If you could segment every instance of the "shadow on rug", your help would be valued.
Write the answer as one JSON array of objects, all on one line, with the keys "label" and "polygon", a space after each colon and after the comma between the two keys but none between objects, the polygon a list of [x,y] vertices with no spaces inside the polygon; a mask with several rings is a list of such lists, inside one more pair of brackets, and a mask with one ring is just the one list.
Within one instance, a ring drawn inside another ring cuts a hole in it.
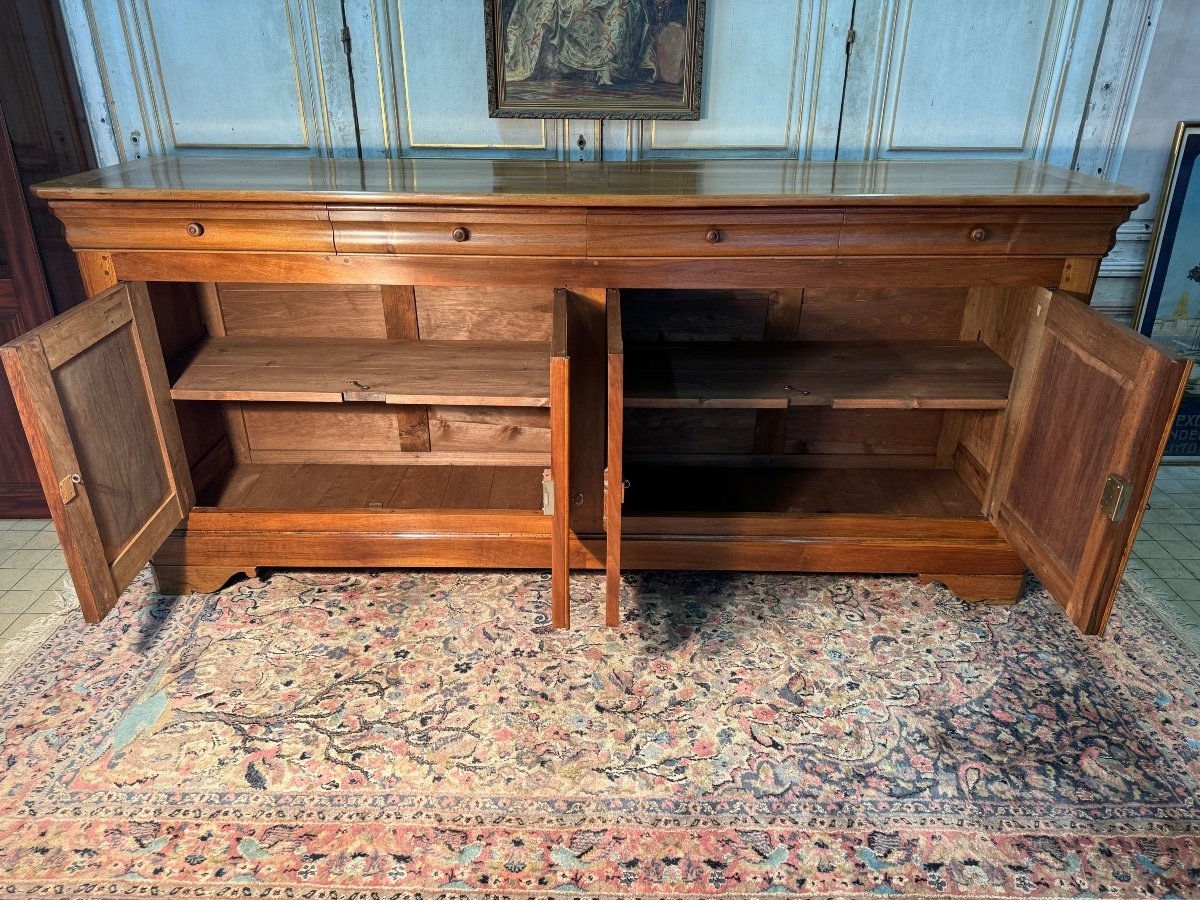
[{"label": "shadow on rug", "polygon": [[0,690],[0,893],[339,898],[368,896],[715,895],[1062,897],[1199,895],[1200,664],[1153,599],[1123,588],[1107,638],[1083,638],[1036,585],[1016,608],[968,607],[941,588],[898,578],[650,574],[629,580],[622,627],[601,626],[601,575],[577,576],[574,630],[549,629],[549,583],[537,573],[287,573],[241,582],[216,595],[165,599],[149,592],[144,576],[101,627],[86,627],[76,613]]}]

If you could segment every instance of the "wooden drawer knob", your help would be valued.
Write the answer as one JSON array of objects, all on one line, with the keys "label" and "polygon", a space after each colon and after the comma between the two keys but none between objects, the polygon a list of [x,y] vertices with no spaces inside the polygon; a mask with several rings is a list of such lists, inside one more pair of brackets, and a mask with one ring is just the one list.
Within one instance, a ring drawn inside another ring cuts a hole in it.
[{"label": "wooden drawer knob", "polygon": [[192,222],[187,225],[186,230],[189,235],[193,237],[198,237],[203,235],[205,230],[203,225],[199,222]]},{"label": "wooden drawer knob", "polygon": [[977,227],[970,232],[970,239],[974,242],[985,242],[990,236],[990,232],[985,228],[981,227]]},{"label": "wooden drawer knob", "polygon": [[708,243],[713,244],[719,243],[722,240],[723,236],[721,231],[717,229],[710,229],[705,235],[705,239]]},{"label": "wooden drawer knob", "polygon": [[459,226],[455,228],[451,233],[452,239],[456,242],[464,242],[470,239],[470,232],[467,228]]}]

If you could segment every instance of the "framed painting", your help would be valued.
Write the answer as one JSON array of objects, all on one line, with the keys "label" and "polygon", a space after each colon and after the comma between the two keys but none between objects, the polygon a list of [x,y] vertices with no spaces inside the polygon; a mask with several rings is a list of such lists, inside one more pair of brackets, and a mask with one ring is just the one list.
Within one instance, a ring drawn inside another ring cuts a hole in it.
[{"label": "framed painting", "polygon": [[699,119],[705,0],[484,0],[489,110],[492,117],[529,118],[656,119]]},{"label": "framed painting", "polygon": [[1140,301],[1134,322],[1140,332],[1195,362],[1183,399],[1164,454],[1164,462],[1200,462],[1200,122],[1179,122],[1161,197],[1160,208],[1143,281]]}]

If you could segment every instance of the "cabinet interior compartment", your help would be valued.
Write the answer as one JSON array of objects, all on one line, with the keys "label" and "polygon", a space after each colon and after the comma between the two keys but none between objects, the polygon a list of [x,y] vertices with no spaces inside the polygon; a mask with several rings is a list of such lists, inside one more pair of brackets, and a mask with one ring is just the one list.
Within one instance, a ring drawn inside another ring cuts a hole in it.
[{"label": "cabinet interior compartment", "polygon": [[636,530],[638,517],[862,515],[982,519],[1003,429],[1017,359],[1034,288],[965,287],[924,289],[802,289],[746,291],[622,291],[619,312],[623,357],[623,459],[625,523]]},{"label": "cabinet interior compartment", "polygon": [[478,510],[541,515],[543,470],[550,464],[550,365],[553,291],[389,285],[153,283],[150,292],[200,509],[359,510]]}]

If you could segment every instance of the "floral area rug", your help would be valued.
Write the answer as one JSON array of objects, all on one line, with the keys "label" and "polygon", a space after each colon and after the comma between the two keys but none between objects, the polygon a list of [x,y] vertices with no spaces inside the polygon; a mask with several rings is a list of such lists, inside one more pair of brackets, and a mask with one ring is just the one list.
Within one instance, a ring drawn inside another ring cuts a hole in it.
[{"label": "floral area rug", "polygon": [[910,579],[648,573],[628,581],[621,627],[602,626],[600,575],[576,576],[575,628],[549,628],[549,583],[538,573],[278,573],[205,596],[155,596],[144,576],[100,627],[72,617],[0,689],[0,896],[308,897],[773,896],[1200,897],[1200,664],[1153,599],[1124,589],[1106,638],[1083,638],[1035,584],[1017,607],[969,607],[938,586],[919,586]]}]

